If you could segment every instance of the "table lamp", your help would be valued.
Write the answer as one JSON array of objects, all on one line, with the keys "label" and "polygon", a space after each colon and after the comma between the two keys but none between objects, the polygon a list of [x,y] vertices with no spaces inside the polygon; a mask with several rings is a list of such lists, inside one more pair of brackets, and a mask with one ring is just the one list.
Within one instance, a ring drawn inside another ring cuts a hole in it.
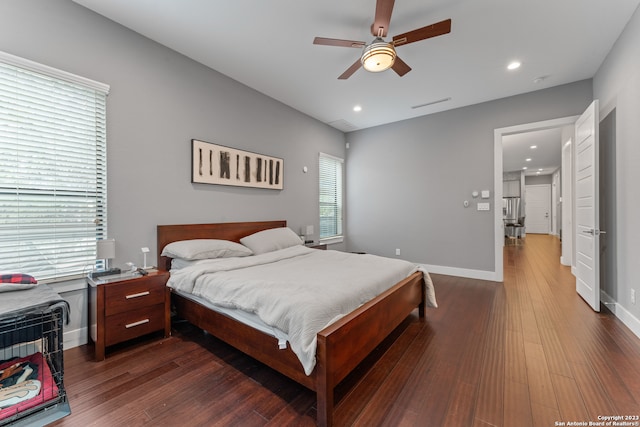
[{"label": "table lamp", "polygon": [[105,261],[105,269],[109,269],[109,260],[115,258],[115,239],[111,238],[112,239],[105,239],[96,241],[97,249],[97,259],[101,259]]},{"label": "table lamp", "polygon": [[109,239],[96,240],[96,258],[101,259],[105,261],[105,266],[104,270],[95,271],[90,274],[92,278],[121,273],[119,268],[110,268],[109,263],[111,259],[115,258],[115,239],[111,238]]}]

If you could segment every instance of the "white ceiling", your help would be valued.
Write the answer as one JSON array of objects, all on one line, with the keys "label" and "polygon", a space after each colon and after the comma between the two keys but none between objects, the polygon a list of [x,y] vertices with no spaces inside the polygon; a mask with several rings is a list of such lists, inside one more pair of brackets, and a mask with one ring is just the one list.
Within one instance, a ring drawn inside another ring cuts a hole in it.
[{"label": "white ceiling", "polygon": [[[376,5],[376,0],[348,0],[298,1],[288,0],[73,0],[80,4],[308,115],[344,131],[361,129],[585,79],[593,76],[636,8],[640,0],[396,0],[388,34],[395,35],[450,18],[453,30],[449,34],[398,47],[398,54],[413,70],[401,78],[391,70],[381,73],[369,73],[361,69],[347,80],[336,79],[361,55],[359,49],[313,45],[314,36],[370,42],[373,38],[370,32]],[[517,58],[523,66],[514,72],[507,72],[506,65]],[[448,98],[451,100],[415,109],[410,107]],[[362,105],[362,112],[353,112],[354,105]],[[545,79],[539,83],[533,83],[539,76]]]},{"label": "white ceiling", "polygon": [[561,166],[561,144],[562,128],[547,129],[503,136],[503,171],[508,172],[515,171],[519,171],[526,167],[525,175],[546,175],[551,174]]},{"label": "white ceiling", "polygon": [[[449,34],[398,47],[398,54],[413,70],[401,78],[391,70],[381,73],[369,73],[361,69],[347,80],[336,79],[361,55],[358,49],[313,45],[314,36],[370,42],[373,38],[370,32],[376,5],[376,0],[287,1],[283,0],[72,0],[98,13],[316,119],[346,132],[375,126],[590,78],[594,75],[638,5],[640,0],[449,0],[397,0],[392,14],[389,35],[395,35],[451,18],[453,31]],[[521,170],[525,158],[531,157],[528,174],[542,167],[546,175],[560,166],[559,129],[528,133],[505,138],[504,170]],[[523,64],[517,71],[507,71],[506,66],[515,59]],[[532,137],[539,147],[535,155],[527,156]],[[544,148],[551,139],[559,142],[548,153]],[[363,107],[361,112],[352,111],[355,104]],[[447,101],[413,109],[443,99]]]}]

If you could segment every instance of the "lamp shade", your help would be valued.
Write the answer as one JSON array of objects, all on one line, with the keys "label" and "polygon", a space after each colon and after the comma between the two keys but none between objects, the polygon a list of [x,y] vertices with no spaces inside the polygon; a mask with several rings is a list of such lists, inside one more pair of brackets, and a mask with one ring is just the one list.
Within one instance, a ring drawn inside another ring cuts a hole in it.
[{"label": "lamp shade", "polygon": [[382,39],[378,38],[372,43],[364,48],[361,58],[361,62],[365,70],[372,72],[379,72],[387,70],[394,65],[396,54],[395,50],[392,44],[383,41]]},{"label": "lamp shade", "polygon": [[112,239],[105,239],[96,241],[97,253],[97,259],[111,259],[115,258],[115,239],[111,238]]}]

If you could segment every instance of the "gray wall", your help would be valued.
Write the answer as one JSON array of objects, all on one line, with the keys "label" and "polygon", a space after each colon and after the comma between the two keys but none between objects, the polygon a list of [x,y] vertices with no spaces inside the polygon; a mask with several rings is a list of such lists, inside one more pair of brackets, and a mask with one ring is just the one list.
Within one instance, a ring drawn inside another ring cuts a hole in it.
[{"label": "gray wall", "polygon": [[[156,262],[156,224],[285,219],[297,233],[302,225],[314,225],[317,239],[318,223],[318,151],[344,158],[344,134],[102,17],[68,0],[1,0],[0,50],[110,85],[111,89],[107,103],[109,236],[116,239],[116,266],[128,261],[142,264],[141,246],[151,247],[150,261]],[[284,191],[190,184],[190,142],[192,138],[284,158]],[[72,325],[66,330],[75,331],[86,318],[84,282],[76,282],[55,285],[79,310],[74,310]],[[77,341],[87,340],[83,332],[78,332]],[[310,169],[305,175],[302,170],[305,165]]]},{"label": "gray wall", "polygon": [[[347,163],[348,249],[395,257],[395,248],[401,249],[401,258],[437,267],[431,271],[444,271],[473,276],[478,272],[493,272],[495,267],[493,194],[494,170],[494,129],[580,114],[592,100],[592,87],[590,79],[574,83],[359,131],[347,134]],[[473,190],[491,190],[491,212],[478,212],[475,207],[478,200],[470,197]],[[471,202],[469,209],[463,206],[464,199]]]},{"label": "gray wall", "polygon": [[[600,100],[600,118],[605,120],[605,126],[611,126],[611,119],[615,122],[615,133],[606,137],[606,141],[615,141],[615,184],[612,188],[615,193],[615,221],[618,232],[614,243],[617,257],[617,276],[612,278],[618,283],[606,285],[605,289],[610,293],[611,307],[635,332],[640,337],[640,281],[638,277],[637,263],[640,258],[640,229],[637,222],[640,217],[640,199],[638,195],[638,187],[640,183],[640,146],[638,142],[640,133],[640,54],[640,8],[634,14],[594,78],[594,97]],[[631,289],[635,289],[637,301],[633,304],[630,297]],[[615,118],[609,116],[615,109]]]},{"label": "gray wall", "polygon": [[550,184],[552,184],[552,175],[542,175],[536,176],[538,175],[534,176],[525,176],[525,185]]}]

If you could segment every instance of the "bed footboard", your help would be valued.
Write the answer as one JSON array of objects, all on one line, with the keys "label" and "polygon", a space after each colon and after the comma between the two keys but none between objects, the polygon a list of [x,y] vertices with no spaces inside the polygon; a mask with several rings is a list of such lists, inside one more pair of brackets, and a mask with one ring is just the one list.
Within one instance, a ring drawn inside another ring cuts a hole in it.
[{"label": "bed footboard", "polygon": [[420,316],[424,317],[425,298],[424,291],[424,280],[421,272],[416,272],[384,293],[318,333],[316,369],[317,421],[318,426],[331,426],[333,422],[334,398],[334,388],[342,380],[394,330],[415,308],[419,307]]}]

